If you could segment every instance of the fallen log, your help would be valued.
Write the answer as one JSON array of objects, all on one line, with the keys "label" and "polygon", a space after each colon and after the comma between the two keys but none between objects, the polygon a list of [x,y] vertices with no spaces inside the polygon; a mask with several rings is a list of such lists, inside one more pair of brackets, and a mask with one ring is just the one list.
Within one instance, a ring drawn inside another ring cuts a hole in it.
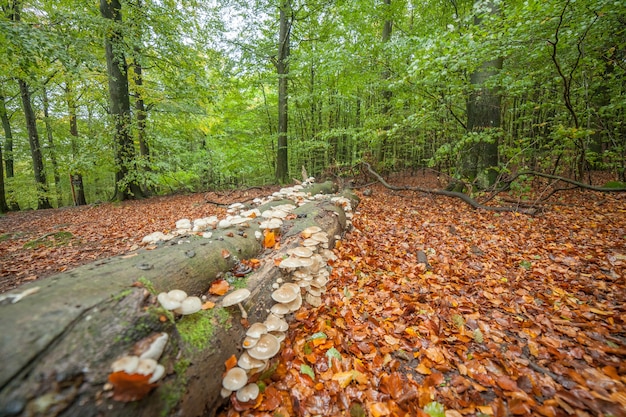
[{"label": "fallen log", "polygon": [[[246,329],[238,308],[222,308],[217,298],[215,308],[176,318],[162,309],[156,300],[158,292],[181,289],[192,295],[205,294],[213,281],[227,273],[241,259],[260,258],[261,266],[239,283],[251,291],[251,295],[244,303],[249,323],[262,322],[273,304],[271,297],[272,285],[282,274],[273,261],[286,256],[287,249],[300,245],[299,233],[308,226],[317,225],[330,236],[332,245],[337,235],[341,235],[348,223],[344,209],[325,198],[305,203],[296,209],[292,220],[285,221],[281,229],[280,249],[263,249],[255,232],[259,231],[258,222],[252,222],[247,229],[214,230],[210,239],[189,235],[162,244],[154,250],[142,250],[100,261],[20,287],[15,293],[26,291],[27,296],[13,304],[8,296],[0,305],[0,355],[3,364],[0,370],[0,416],[163,416],[168,415],[213,416],[224,399],[220,396],[221,382],[225,361],[232,355],[239,356]],[[105,389],[113,360],[130,352],[134,343],[156,332],[168,332],[169,340],[159,361],[165,368],[165,376],[154,390],[140,400],[129,402],[113,401],[111,392]],[[311,192],[332,192],[332,182],[317,185]],[[355,195],[347,194],[353,206],[357,203]],[[286,202],[274,201],[261,209]]]}]

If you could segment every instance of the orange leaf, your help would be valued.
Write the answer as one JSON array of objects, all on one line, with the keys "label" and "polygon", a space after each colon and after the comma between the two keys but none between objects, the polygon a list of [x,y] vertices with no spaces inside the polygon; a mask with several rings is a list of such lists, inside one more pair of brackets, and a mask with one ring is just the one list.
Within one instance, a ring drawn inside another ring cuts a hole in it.
[{"label": "orange leaf", "polygon": [[158,384],[151,384],[148,382],[151,376],[152,375],[130,374],[123,371],[119,371],[110,374],[108,378],[109,382],[113,385],[114,392],[113,399],[117,401],[126,402],[136,401],[141,399],[147,395]]},{"label": "orange leaf", "polygon": [[234,354],[225,361],[226,372],[227,371],[231,369],[237,365],[237,359],[235,355]]},{"label": "orange leaf", "polygon": [[224,259],[226,259],[230,257],[231,256],[230,252],[226,249],[222,249],[221,254]]},{"label": "orange leaf", "polygon": [[220,279],[213,282],[209,290],[209,293],[220,296],[225,294],[229,291],[230,286],[227,281],[223,280],[224,279]]},{"label": "orange leaf", "polygon": [[274,232],[272,231],[267,231],[266,229],[265,233],[264,242],[264,247],[267,248],[272,248],[276,245],[276,241]]},{"label": "orange leaf", "polygon": [[369,405],[369,410],[372,416],[375,417],[380,417],[390,415],[391,411],[386,403],[378,402]]},{"label": "orange leaf", "polygon": [[206,302],[202,304],[201,309],[204,310],[208,310],[212,309],[215,305],[216,304],[210,301],[206,301]]}]

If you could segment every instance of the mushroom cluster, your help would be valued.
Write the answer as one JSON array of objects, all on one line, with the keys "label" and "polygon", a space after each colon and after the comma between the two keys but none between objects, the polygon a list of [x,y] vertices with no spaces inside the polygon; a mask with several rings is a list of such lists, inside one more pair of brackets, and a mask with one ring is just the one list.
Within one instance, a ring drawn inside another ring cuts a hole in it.
[{"label": "mushroom cluster", "polygon": [[163,308],[182,315],[187,315],[195,313],[201,310],[202,302],[199,297],[192,296],[188,296],[185,291],[175,289],[166,293],[164,292],[158,294],[157,299]]},{"label": "mushroom cluster", "polygon": [[162,354],[169,338],[168,333],[156,333],[136,344],[131,355],[125,355],[114,361],[111,365],[112,372],[108,378],[114,390],[114,399],[121,401],[132,401],[137,400],[148,393],[155,385],[153,385],[165,375],[165,367],[157,362]]}]

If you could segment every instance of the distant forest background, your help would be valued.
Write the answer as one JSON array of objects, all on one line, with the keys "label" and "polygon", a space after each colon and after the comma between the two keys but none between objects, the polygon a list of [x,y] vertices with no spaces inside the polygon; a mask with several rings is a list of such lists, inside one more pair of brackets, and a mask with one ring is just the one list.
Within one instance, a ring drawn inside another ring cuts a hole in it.
[{"label": "distant forest background", "polygon": [[[1,142],[0,211],[73,205],[162,194],[288,182],[301,177],[302,165],[311,176],[354,175],[353,167],[366,160],[381,174],[431,167],[449,180],[458,179],[479,189],[521,170],[535,170],[588,182],[591,170],[609,171],[617,181],[626,181],[626,2],[619,0],[425,0],[328,1],[312,0],[99,0],[0,0],[0,92]],[[522,176],[512,186],[525,187]]]}]

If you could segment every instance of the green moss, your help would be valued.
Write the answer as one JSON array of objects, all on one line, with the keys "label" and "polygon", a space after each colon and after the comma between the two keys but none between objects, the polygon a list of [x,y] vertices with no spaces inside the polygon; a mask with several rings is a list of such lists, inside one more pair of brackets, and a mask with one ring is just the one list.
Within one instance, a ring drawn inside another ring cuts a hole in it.
[{"label": "green moss", "polygon": [[39,238],[26,242],[23,246],[23,248],[28,249],[34,249],[44,247],[63,246],[67,245],[70,241],[74,237],[72,233],[65,231],[60,231],[55,233],[49,233]]},{"label": "green moss", "polygon": [[157,292],[152,282],[151,281],[144,277],[140,277],[138,280],[138,282],[142,284],[146,290],[147,289],[151,294],[156,295],[157,295]]},{"label": "green moss", "polygon": [[176,324],[178,330],[185,345],[190,346],[198,350],[203,350],[209,345],[216,326],[217,319],[215,310],[201,310],[200,312],[182,317]]},{"label": "green moss", "polygon": [[119,292],[121,293],[115,294],[112,297],[114,301],[119,301],[132,293],[132,289],[128,289],[126,290]]},{"label": "green moss", "polygon": [[159,394],[164,404],[161,413],[163,417],[170,415],[170,411],[174,409],[184,394],[186,389],[187,381],[185,375],[186,370],[189,365],[189,361],[182,359],[175,363],[174,370],[176,374],[176,380],[163,386]]},{"label": "green moss", "polygon": [[6,233],[1,235],[0,236],[0,242],[7,241],[5,240],[10,240],[12,238],[12,234],[10,233]]}]

